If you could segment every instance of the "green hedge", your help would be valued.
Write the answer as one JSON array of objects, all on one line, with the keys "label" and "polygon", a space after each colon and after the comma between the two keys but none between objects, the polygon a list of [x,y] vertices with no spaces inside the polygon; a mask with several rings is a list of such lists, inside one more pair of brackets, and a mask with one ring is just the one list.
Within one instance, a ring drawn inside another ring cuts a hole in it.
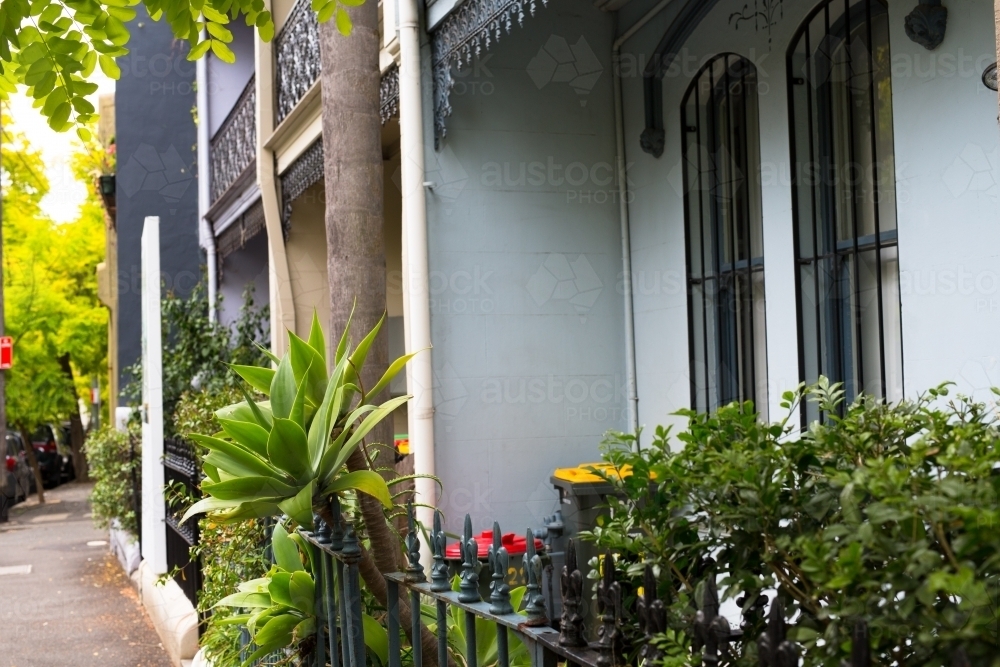
[{"label": "green hedge", "polygon": [[[139,534],[133,503],[133,472],[138,486],[136,500],[141,502],[141,440],[138,435],[119,431],[106,426],[88,436],[85,446],[90,475],[95,484],[90,499],[94,518],[99,527],[107,528],[116,518],[122,527],[133,534]],[[134,459],[131,453],[130,440],[134,440]]]},{"label": "green hedge", "polygon": [[739,664],[757,665],[755,639],[764,628],[763,608],[777,594],[794,628],[790,635],[803,647],[804,666],[838,667],[850,654],[850,632],[859,619],[869,624],[873,664],[931,667],[950,664],[954,650],[962,646],[975,666],[1000,666],[1000,504],[1000,435],[995,407],[949,395],[943,385],[915,399],[890,406],[867,397],[845,408],[839,387],[822,382],[817,386],[784,395],[784,408],[797,415],[801,400],[816,400],[826,417],[803,432],[790,420],[763,425],[750,404],[727,406],[710,415],[684,411],[690,426],[677,435],[658,427],[651,443],[637,450],[634,437],[618,434],[606,444],[605,459],[628,475],[610,478],[621,497],[611,501],[611,518],[592,532],[598,544],[619,553],[619,565],[634,591],[647,564],[655,567],[661,599],[669,601],[669,638],[679,665],[689,661],[692,623],[709,577],[718,577],[721,597],[737,600],[748,614]]}]

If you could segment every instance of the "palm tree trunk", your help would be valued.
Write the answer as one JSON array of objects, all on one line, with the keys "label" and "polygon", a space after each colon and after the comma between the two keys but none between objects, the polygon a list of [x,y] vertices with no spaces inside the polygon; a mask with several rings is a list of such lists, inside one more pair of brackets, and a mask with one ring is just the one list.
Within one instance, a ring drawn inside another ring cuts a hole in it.
[{"label": "palm tree trunk", "polygon": [[[354,344],[375,326],[386,310],[385,252],[383,226],[383,167],[381,137],[378,3],[368,0],[363,5],[349,9],[354,28],[350,37],[341,36],[332,20],[320,26],[322,113],[326,207],[327,264],[330,295],[330,331],[343,331],[353,310],[352,332]],[[387,587],[383,574],[398,571],[401,546],[377,501],[361,493],[361,513],[370,542],[370,553],[366,551],[358,568],[367,586],[381,604],[386,605]],[[359,450],[348,463],[350,470],[367,469],[370,465],[388,477],[394,476],[391,420],[385,420],[370,435],[367,442],[383,444],[369,448],[367,457]],[[388,367],[387,335],[384,331],[371,346],[361,378],[362,389],[373,386]],[[436,640],[424,626],[420,637],[425,665],[437,667]],[[400,600],[400,622],[409,634],[413,612],[405,600]],[[376,399],[376,403],[387,399],[388,392]],[[337,345],[337,337],[331,336],[331,345]]]}]

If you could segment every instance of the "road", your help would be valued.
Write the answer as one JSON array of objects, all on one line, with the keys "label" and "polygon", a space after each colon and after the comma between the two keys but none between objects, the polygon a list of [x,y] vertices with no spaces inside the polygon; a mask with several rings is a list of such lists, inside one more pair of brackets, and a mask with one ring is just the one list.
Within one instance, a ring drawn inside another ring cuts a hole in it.
[{"label": "road", "polygon": [[107,533],[94,528],[87,500],[91,485],[71,483],[46,492],[46,505],[37,505],[33,499],[12,508],[9,523],[0,524],[0,667],[170,667],[170,662],[129,581],[107,547]]}]

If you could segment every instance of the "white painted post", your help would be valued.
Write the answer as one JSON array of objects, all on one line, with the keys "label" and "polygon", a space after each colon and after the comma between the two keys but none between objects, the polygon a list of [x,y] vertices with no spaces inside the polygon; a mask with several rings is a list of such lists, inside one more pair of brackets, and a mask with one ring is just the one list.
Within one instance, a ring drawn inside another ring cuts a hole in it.
[{"label": "white painted post", "polygon": [[163,497],[164,475],[162,464],[163,448],[163,406],[161,316],[161,291],[159,217],[145,217],[141,243],[142,381],[142,521],[141,532],[142,556],[157,575],[167,571],[166,557],[165,506]]}]

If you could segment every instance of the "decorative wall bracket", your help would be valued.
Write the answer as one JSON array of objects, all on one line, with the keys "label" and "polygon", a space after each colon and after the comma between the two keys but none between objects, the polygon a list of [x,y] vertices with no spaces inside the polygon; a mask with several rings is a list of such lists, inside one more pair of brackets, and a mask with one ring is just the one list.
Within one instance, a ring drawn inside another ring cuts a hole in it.
[{"label": "decorative wall bracket", "polygon": [[920,0],[919,4],[906,16],[904,26],[905,32],[909,39],[929,50],[933,50],[943,42],[946,30],[948,13],[947,8],[941,5],[941,0]]},{"label": "decorative wall bracket", "polygon": [[[489,50],[494,42],[499,40],[502,34],[511,32],[514,21],[523,26],[525,10],[534,16],[539,0],[468,0],[452,14],[446,18],[432,34],[432,62],[434,89],[435,146],[439,149],[442,141],[447,133],[446,118],[451,115],[450,94],[453,87],[452,66],[459,70],[465,65],[471,64],[472,59]],[[546,7],[549,0],[541,0]]]}]

